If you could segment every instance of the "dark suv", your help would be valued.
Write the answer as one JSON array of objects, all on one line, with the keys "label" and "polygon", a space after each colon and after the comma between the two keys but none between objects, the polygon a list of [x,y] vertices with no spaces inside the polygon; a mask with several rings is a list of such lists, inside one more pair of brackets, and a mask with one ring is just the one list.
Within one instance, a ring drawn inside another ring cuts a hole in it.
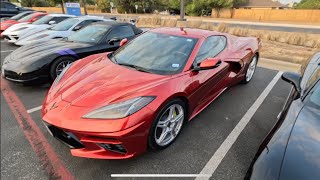
[{"label": "dark suv", "polygon": [[1,3],[0,6],[1,7],[0,12],[0,17],[11,17],[24,11],[32,11],[32,9],[24,8],[25,7],[20,7],[16,5],[9,2],[6,2],[1,0],[0,3]]}]

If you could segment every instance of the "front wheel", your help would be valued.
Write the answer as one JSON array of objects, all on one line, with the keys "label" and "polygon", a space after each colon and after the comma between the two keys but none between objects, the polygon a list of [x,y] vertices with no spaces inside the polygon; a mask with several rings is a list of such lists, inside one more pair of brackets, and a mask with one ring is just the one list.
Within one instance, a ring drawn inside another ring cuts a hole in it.
[{"label": "front wheel", "polygon": [[246,71],[246,74],[244,78],[243,83],[245,84],[250,82],[255,72],[258,60],[258,56],[256,54],[252,59]]},{"label": "front wheel", "polygon": [[152,125],[148,139],[148,146],[152,149],[156,150],[157,149],[163,149],[167,147],[175,141],[175,140],[178,136],[181,130],[186,117],[185,104],[182,100],[178,99],[174,99],[165,106],[158,114],[155,120]]},{"label": "front wheel", "polygon": [[50,68],[50,75],[52,80],[56,80],[55,79],[63,70],[63,69],[75,61],[76,59],[72,57],[66,56],[62,57],[60,57],[55,60],[52,64]]}]

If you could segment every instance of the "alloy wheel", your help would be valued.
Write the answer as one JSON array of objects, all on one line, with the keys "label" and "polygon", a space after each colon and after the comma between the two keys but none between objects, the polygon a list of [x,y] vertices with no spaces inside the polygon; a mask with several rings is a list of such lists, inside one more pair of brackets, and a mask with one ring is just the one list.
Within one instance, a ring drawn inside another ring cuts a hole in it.
[{"label": "alloy wheel", "polygon": [[59,63],[56,67],[56,76],[59,76],[65,67],[66,67],[72,63],[74,61],[68,60],[64,61],[63,61]]},{"label": "alloy wheel", "polygon": [[173,104],[165,110],[157,124],[156,129],[154,134],[155,142],[160,146],[165,146],[172,142],[177,136],[179,133],[182,127],[184,119],[184,109],[181,105],[177,104]]},{"label": "alloy wheel", "polygon": [[257,56],[254,56],[250,64],[249,65],[246,75],[246,81],[249,82],[252,78],[254,74],[256,68],[257,62]]}]

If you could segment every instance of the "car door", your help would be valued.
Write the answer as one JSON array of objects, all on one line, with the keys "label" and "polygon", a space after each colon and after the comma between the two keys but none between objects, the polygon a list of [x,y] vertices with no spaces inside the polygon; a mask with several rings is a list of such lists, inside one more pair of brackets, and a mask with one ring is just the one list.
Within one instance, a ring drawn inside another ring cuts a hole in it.
[{"label": "car door", "polygon": [[[207,70],[202,70],[193,72],[192,78],[193,84],[193,92],[192,96],[193,102],[198,102],[193,105],[196,111],[200,109],[207,104],[207,103],[220,94],[225,87],[222,80],[227,77],[229,73],[228,69],[229,65],[228,63],[222,61],[220,65],[216,68]],[[212,36],[208,37],[202,45],[193,63],[193,67],[196,67],[200,65],[200,63],[208,58],[212,58],[215,57],[219,58],[219,54],[225,49],[227,45],[227,41],[225,36]]]}]

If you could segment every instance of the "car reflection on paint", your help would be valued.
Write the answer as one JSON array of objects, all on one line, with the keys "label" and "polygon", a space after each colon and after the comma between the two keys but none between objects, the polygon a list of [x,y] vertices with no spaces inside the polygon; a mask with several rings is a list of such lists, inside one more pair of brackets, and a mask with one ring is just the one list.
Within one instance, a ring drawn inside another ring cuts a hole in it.
[{"label": "car reflection on paint", "polygon": [[102,22],[98,22],[88,26],[78,31],[66,39],[51,40],[47,42],[31,44],[27,46],[23,46],[17,49],[4,59],[2,68],[4,71],[4,77],[8,80],[21,83],[28,83],[45,79],[54,80],[62,71],[65,67],[77,60],[93,54],[113,51],[119,48],[121,39],[126,39],[130,40],[132,39],[143,31],[129,23],[120,23],[112,21],[104,21]]}]

